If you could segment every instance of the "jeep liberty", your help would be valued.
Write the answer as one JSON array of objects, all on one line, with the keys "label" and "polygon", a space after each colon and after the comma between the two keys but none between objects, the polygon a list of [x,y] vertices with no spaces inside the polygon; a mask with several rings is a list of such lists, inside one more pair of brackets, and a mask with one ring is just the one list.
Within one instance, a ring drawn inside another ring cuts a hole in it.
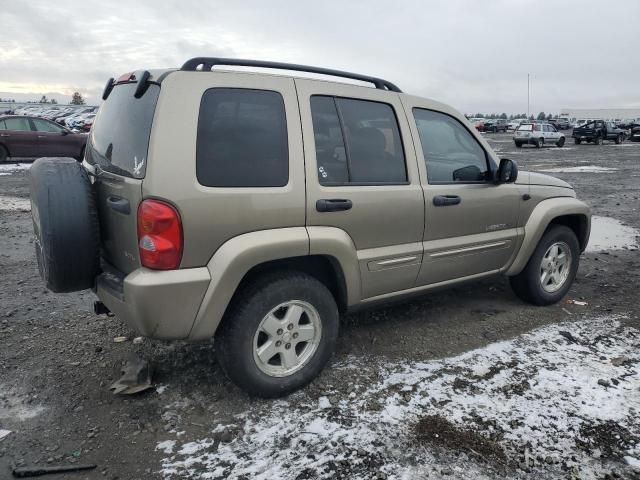
[{"label": "jeep liberty", "polygon": [[[309,383],[328,362],[339,334],[340,316],[344,312],[496,275],[507,275],[517,297],[538,306],[559,302],[571,286],[590,234],[590,211],[568,183],[546,175],[519,171],[510,159],[500,159],[463,115],[443,103],[405,94],[389,81],[352,73],[289,64],[203,57],[189,60],[179,69],[136,71],[108,81],[82,163],[69,158],[40,158],[30,168],[30,186],[37,261],[46,286],[56,293],[93,289],[100,301],[95,303],[97,313],[112,312],[144,336],[161,339],[214,340],[218,360],[230,379],[253,396],[282,396]],[[293,77],[291,70],[345,78],[361,84]],[[282,75],[224,70],[220,66],[257,67],[288,71]]]}]

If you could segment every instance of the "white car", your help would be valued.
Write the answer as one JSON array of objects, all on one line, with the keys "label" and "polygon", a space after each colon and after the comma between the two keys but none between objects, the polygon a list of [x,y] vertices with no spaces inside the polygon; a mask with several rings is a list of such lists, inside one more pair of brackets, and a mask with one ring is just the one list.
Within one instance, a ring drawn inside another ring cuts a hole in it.
[{"label": "white car", "polygon": [[521,148],[523,144],[530,144],[535,145],[538,149],[547,144],[555,144],[559,147],[564,146],[565,140],[565,135],[557,130],[552,124],[543,122],[522,122],[514,133],[513,139],[516,147]]},{"label": "white car", "polygon": [[519,119],[514,119],[510,121],[507,125],[507,130],[514,131],[518,128],[522,122],[526,122],[527,120],[528,119],[521,118]]}]

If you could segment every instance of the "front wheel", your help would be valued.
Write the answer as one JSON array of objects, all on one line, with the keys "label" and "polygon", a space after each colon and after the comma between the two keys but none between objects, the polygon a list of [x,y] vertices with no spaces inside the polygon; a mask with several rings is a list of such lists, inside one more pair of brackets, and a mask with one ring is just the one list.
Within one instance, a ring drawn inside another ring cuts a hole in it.
[{"label": "front wheel", "polygon": [[317,376],[328,361],[335,347],[339,329],[339,314],[335,300],[325,285],[309,275],[293,271],[265,275],[248,284],[239,291],[225,316],[215,340],[217,359],[228,377],[237,385],[251,395],[268,398],[280,397],[305,386]]},{"label": "front wheel", "polygon": [[565,143],[565,137],[561,137],[556,143],[558,147],[563,147]]},{"label": "front wheel", "polygon": [[618,135],[615,140],[616,145],[617,144],[621,144],[623,141],[623,137],[622,135]]},{"label": "front wheel", "polygon": [[8,152],[6,148],[4,146],[0,145],[0,163],[6,162],[8,158]]},{"label": "front wheel", "polygon": [[521,273],[510,278],[511,286],[518,297],[529,303],[541,306],[556,303],[566,295],[575,278],[579,263],[580,247],[575,233],[568,227],[561,225],[555,225],[548,229],[541,239],[524,269]]},{"label": "front wheel", "polygon": [[542,148],[544,145],[544,139],[542,138],[540,138],[536,140],[535,144],[536,148]]},{"label": "front wheel", "polygon": [[522,148],[522,143],[520,142],[514,142],[516,147],[518,148]]},{"label": "front wheel", "polygon": [[574,142],[576,145],[580,145],[581,144],[581,140],[580,138],[576,138],[575,137]]},{"label": "front wheel", "polygon": [[594,138],[594,144],[597,145],[602,145],[603,142],[602,137],[599,136]]}]

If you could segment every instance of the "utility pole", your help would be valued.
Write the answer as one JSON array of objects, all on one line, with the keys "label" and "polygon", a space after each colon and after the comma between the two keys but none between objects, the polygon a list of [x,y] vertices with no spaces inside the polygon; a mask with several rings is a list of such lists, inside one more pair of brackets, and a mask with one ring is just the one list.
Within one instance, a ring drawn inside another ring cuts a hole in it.
[{"label": "utility pole", "polygon": [[530,114],[530,75],[528,72],[527,77],[527,118],[529,118]]}]

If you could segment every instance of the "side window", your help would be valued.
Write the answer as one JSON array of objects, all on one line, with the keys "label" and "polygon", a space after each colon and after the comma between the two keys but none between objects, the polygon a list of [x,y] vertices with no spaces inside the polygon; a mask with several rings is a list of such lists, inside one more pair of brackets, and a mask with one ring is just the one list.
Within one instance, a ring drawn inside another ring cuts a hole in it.
[{"label": "side window", "polygon": [[226,88],[214,88],[206,91],[201,101],[197,133],[196,170],[197,178],[200,184],[213,187],[278,187],[288,184],[289,165],[288,140],[284,100],[278,92],[261,90]]},{"label": "side window", "polygon": [[8,118],[4,120],[5,122],[6,130],[19,131],[31,131],[31,127],[27,118],[18,118],[14,117],[12,118]]},{"label": "side window", "polygon": [[6,130],[6,129],[5,125],[4,120],[0,120],[0,130]]},{"label": "side window", "polygon": [[429,183],[480,182],[488,180],[490,176],[487,157],[485,151],[467,129],[459,122],[449,115],[425,109],[414,108],[413,112],[418,130],[426,165],[428,179]]},{"label": "side window", "polygon": [[405,158],[397,120],[393,109],[390,105],[378,102],[326,96],[311,96],[311,105],[319,183],[323,185],[330,185],[354,183],[393,184],[403,183],[407,181]]},{"label": "side window", "polygon": [[37,131],[40,132],[56,133],[60,133],[64,130],[62,128],[52,123],[45,120],[40,119],[32,119]]}]

